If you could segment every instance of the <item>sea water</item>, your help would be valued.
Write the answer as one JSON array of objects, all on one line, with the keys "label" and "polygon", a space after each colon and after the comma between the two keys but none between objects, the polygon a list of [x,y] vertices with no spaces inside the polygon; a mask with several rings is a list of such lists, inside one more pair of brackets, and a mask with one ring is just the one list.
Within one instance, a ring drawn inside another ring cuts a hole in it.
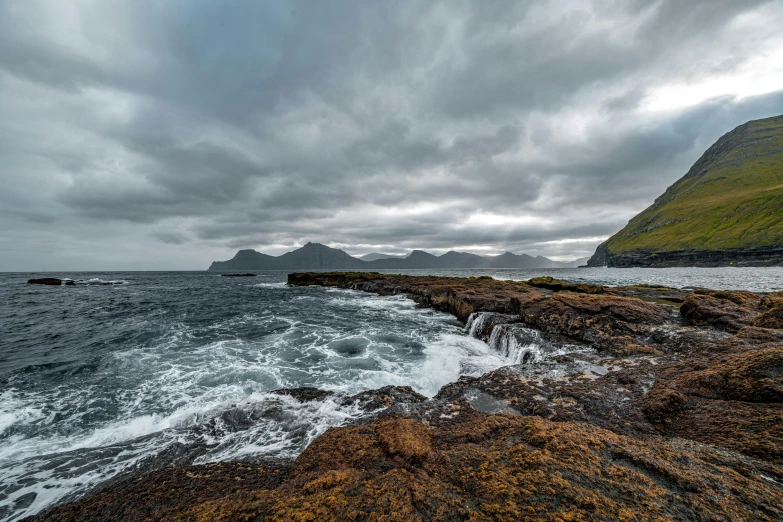
[{"label": "sea water", "polygon": [[[16,520],[58,502],[73,499],[107,482],[168,465],[266,457],[293,458],[327,428],[352,422],[367,413],[341,400],[348,395],[388,385],[407,385],[429,397],[461,375],[477,375],[510,364],[534,364],[557,350],[544,346],[536,332],[515,324],[500,328],[487,343],[470,336],[467,328],[450,315],[420,308],[403,296],[384,297],[343,289],[286,286],[286,272],[265,272],[251,278],[227,278],[207,272],[46,274],[78,280],[75,286],[26,285],[26,280],[41,274],[0,274],[0,520]],[[783,288],[783,268],[691,269],[411,270],[415,275],[490,275],[499,279],[526,279],[543,274],[572,281],[613,285],[642,283],[770,291]],[[301,403],[291,397],[271,394],[272,389],[311,386],[335,392],[323,400]]]}]

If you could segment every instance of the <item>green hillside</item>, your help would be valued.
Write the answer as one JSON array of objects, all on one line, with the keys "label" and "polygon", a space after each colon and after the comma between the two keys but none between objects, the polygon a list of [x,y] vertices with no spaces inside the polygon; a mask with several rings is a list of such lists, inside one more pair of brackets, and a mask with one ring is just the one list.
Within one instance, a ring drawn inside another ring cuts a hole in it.
[{"label": "green hillside", "polygon": [[[631,220],[628,225],[601,246],[594,259],[602,252],[609,262],[599,263],[619,266],[626,263],[613,263],[617,258],[680,251],[735,251],[739,249],[757,249],[761,247],[783,247],[783,116],[747,122],[723,136],[703,154],[686,175],[674,184],[647,209]],[[642,261],[639,265],[649,264]]]}]

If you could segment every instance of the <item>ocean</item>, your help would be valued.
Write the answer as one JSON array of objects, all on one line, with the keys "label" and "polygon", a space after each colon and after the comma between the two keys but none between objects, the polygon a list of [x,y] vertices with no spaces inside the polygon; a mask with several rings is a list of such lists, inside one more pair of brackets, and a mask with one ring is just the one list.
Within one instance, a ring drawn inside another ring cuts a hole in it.
[{"label": "ocean", "polygon": [[[25,284],[28,279],[42,274],[0,273],[0,520],[16,520],[120,478],[174,464],[276,457],[293,458],[327,428],[349,423],[367,413],[341,399],[351,394],[388,385],[407,385],[429,397],[461,375],[476,375],[520,361],[519,354],[506,353],[472,337],[466,327],[448,314],[418,308],[404,296],[382,297],[349,290],[285,286],[287,272],[262,272],[253,278],[228,278],[205,272],[56,273],[48,276],[78,279],[78,285],[53,287]],[[410,270],[415,275],[489,275],[499,279],[522,280],[545,274],[570,281],[609,285],[642,284],[762,291],[783,290],[783,268],[710,268],[620,269],[593,268],[534,270]],[[305,403],[269,392],[276,389],[309,386],[336,392],[325,399]]]}]

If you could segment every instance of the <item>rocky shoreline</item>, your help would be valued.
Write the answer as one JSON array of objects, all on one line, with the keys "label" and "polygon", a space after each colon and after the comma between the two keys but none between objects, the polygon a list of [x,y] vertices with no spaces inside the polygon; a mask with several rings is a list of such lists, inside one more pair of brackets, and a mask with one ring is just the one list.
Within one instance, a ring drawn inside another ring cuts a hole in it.
[{"label": "rocky shoreline", "polygon": [[[783,295],[646,286],[606,287],[539,278],[524,282],[498,281],[488,277],[457,278],[338,272],[289,274],[288,284],[338,287],[388,295],[405,294],[422,306],[447,312],[470,324],[473,335],[488,340],[494,335],[515,335],[517,325],[540,335],[540,342],[568,347],[546,362],[508,366],[479,377],[464,377],[428,399],[405,387],[389,387],[350,398],[372,414],[349,426],[331,429],[316,439],[295,461],[270,460],[173,467],[118,482],[74,502],[51,508],[29,520],[640,520],[783,520]],[[301,401],[320,400],[327,392],[317,389],[278,390]]]}]

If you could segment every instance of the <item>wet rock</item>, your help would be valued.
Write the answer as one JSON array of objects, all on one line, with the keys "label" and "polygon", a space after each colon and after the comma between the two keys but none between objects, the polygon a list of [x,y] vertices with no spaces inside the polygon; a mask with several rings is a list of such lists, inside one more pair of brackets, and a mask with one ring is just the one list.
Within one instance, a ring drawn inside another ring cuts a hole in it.
[{"label": "wet rock", "polygon": [[644,436],[655,434],[656,430],[641,412],[642,400],[656,378],[656,360],[645,357],[614,359],[601,358],[598,354],[576,352],[554,360],[547,360],[528,366],[505,367],[478,377],[465,377],[441,389],[436,398],[454,401],[464,398],[471,407],[486,413],[505,413],[540,416],[554,421],[587,422],[625,435]]},{"label": "wet rock", "polygon": [[[294,463],[259,464],[259,483],[234,479],[236,462],[214,473],[196,471],[213,465],[188,467],[193,477],[182,478],[181,468],[172,468],[118,484],[73,503],[50,509],[42,520],[649,520],[782,520],[783,512],[783,332],[778,321],[783,295],[642,286],[585,288],[552,279],[535,284],[479,278],[420,277],[365,273],[290,274],[289,284],[335,286],[392,295],[407,295],[421,305],[449,312],[463,321],[485,317],[487,325],[476,326],[476,336],[490,340],[494,331],[535,328],[535,345],[553,345],[566,352],[532,364],[507,366],[478,377],[461,377],[430,400],[407,387],[389,386],[340,399],[344,405],[358,406],[368,413],[352,420],[350,426],[329,429],[306,448]],[[312,388],[275,391],[304,401],[324,399],[329,392]],[[256,416],[227,412],[220,421],[241,430]],[[682,298],[686,326],[670,303]]]},{"label": "wet rock", "polygon": [[748,352],[732,354],[702,363],[692,362],[691,369],[672,378],[667,384],[689,394],[712,399],[767,403],[783,403],[783,345],[759,349]]},{"label": "wet rock", "polygon": [[438,277],[431,276],[421,277],[391,274],[338,272],[334,273],[293,273],[288,275],[288,284],[298,286],[316,285],[346,288],[371,292],[383,295],[408,295],[420,305],[453,314],[464,323],[474,311],[504,313],[513,313],[511,297],[517,294],[533,292],[546,295],[549,291],[532,287],[523,282],[507,281],[500,281],[489,278],[472,278]]},{"label": "wet rock", "polygon": [[358,404],[361,409],[370,412],[385,408],[389,408],[396,405],[415,404],[426,400],[428,398],[416,392],[409,386],[390,386],[392,385],[377,389],[365,391],[344,399],[343,404]]},{"label": "wet rock", "polygon": [[379,442],[385,454],[391,457],[397,456],[409,463],[420,463],[435,453],[432,436],[428,428],[415,420],[407,418],[397,418],[378,422],[374,427],[375,431],[378,436]]},{"label": "wet rock", "polygon": [[486,342],[489,340],[495,327],[499,325],[509,324],[521,322],[521,317],[517,314],[505,314],[489,312],[474,312],[469,317],[466,323],[466,328],[471,336]]},{"label": "wet rock", "polygon": [[297,388],[287,388],[275,390],[269,392],[278,395],[285,395],[290,396],[296,399],[300,402],[308,402],[316,400],[321,400],[333,394],[333,392],[311,387],[299,387]]},{"label": "wet rock", "polygon": [[661,386],[645,397],[643,407],[643,411],[652,424],[657,427],[660,431],[665,431],[684,410],[687,399],[683,394],[675,390]]},{"label": "wet rock", "polygon": [[779,342],[783,341],[783,329],[773,329],[754,327],[746,327],[737,332],[734,338],[739,341],[743,341],[749,344],[759,344]]},{"label": "wet rock", "polygon": [[660,304],[682,304],[685,298],[692,293],[693,290],[672,288],[660,285],[655,285],[642,284],[638,285],[612,287],[612,292],[618,295],[629,297],[636,297],[647,300],[651,300]]},{"label": "wet rock", "polygon": [[290,471],[293,463],[274,459],[266,459],[258,462],[236,462],[214,463],[195,466],[180,466],[167,468],[141,477],[137,477],[113,484],[77,501],[52,508],[24,520],[37,522],[108,521],[171,520],[178,514],[203,503],[241,492],[270,490],[278,487]]},{"label": "wet rock", "polygon": [[783,329],[783,303],[775,305],[759,316],[752,322],[753,326],[764,328]]}]

